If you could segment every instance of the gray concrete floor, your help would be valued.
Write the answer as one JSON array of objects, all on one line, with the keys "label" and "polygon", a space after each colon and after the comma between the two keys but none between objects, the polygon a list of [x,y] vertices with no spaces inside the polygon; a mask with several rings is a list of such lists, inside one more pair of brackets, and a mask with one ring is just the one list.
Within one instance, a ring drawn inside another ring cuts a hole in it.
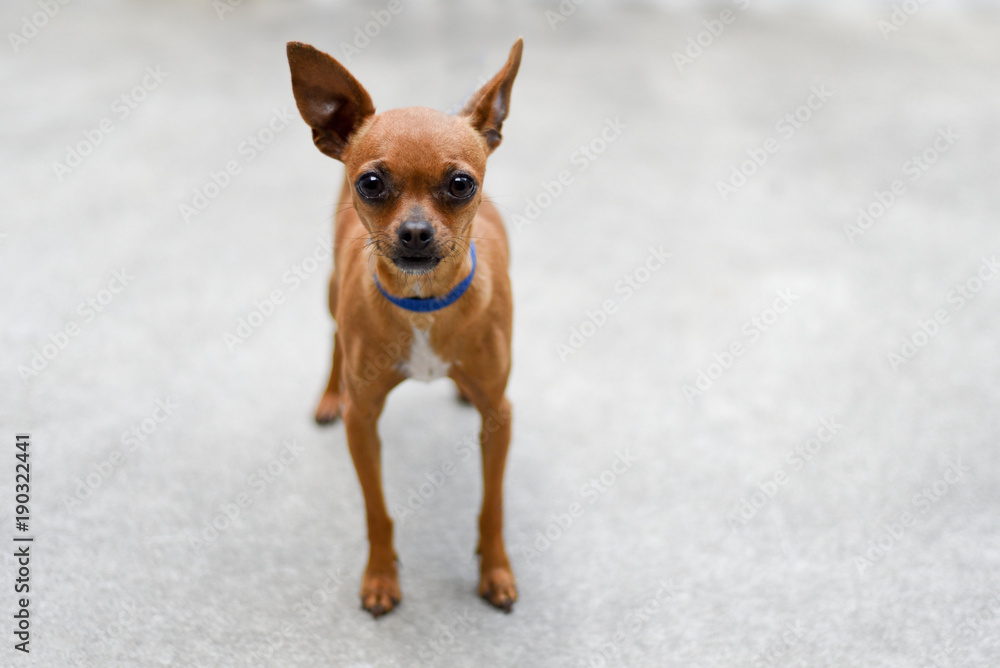
[{"label": "gray concrete floor", "polygon": [[[443,3],[410,2],[351,57],[350,67],[382,108],[414,104],[449,109],[499,67],[518,34],[526,44],[503,146],[492,158],[486,186],[510,223],[516,305],[515,365],[509,392],[516,414],[507,482],[507,540],[522,595],[512,616],[500,615],[476,598],[475,526],[481,479],[472,447],[478,416],[453,401],[449,383],[405,384],[392,395],[382,421],[386,488],[395,513],[405,601],[378,623],[359,610],[357,589],[366,554],[362,501],[340,426],[316,428],[310,414],[327,374],[332,324],[325,310],[328,229],[341,167],[316,151],[292,103],[283,43],[301,39],[340,56],[372,17],[370,7],[246,0],[219,18],[211,2],[70,3],[22,43],[4,45],[1,116],[0,312],[3,540],[10,541],[15,432],[32,434],[31,654],[13,651],[13,542],[2,552],[3,666],[836,666],[996,666],[1000,660],[999,281],[996,277],[1000,90],[1000,24],[995,17],[915,16],[884,40],[874,14],[827,17],[737,9],[718,37],[701,34],[724,6],[684,14],[586,4],[551,30],[542,4],[457,9]],[[4,3],[0,26],[22,35],[37,3]],[[677,66],[690,37],[708,45]],[[241,318],[260,324],[233,345]],[[200,193],[208,202],[196,215],[182,215]]]}]

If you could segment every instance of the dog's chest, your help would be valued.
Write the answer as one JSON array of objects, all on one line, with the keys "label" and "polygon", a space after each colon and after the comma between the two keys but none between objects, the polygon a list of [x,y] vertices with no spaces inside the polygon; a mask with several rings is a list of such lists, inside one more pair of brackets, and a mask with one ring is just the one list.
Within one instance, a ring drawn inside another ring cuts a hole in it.
[{"label": "dog's chest", "polygon": [[429,329],[424,331],[414,326],[408,358],[400,363],[400,371],[409,378],[426,382],[439,378],[446,377],[450,367],[450,363],[443,360],[435,351],[431,345]]}]

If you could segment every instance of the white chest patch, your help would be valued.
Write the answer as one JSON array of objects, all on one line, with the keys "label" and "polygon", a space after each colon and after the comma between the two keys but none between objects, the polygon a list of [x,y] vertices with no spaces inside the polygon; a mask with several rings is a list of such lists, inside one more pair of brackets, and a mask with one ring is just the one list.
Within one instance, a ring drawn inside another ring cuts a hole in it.
[{"label": "white chest patch", "polygon": [[414,327],[412,340],[408,359],[400,363],[400,371],[409,378],[426,382],[447,376],[450,364],[441,359],[433,349],[429,340],[429,332]]}]

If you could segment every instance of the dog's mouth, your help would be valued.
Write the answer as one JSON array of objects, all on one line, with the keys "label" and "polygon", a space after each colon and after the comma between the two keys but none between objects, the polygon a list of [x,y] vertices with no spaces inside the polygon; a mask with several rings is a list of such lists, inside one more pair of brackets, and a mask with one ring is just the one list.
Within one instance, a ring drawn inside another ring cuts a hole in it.
[{"label": "dog's mouth", "polygon": [[395,266],[405,273],[415,275],[420,275],[428,273],[437,267],[437,265],[441,262],[441,258],[433,255],[418,255],[408,256],[400,255],[392,258],[392,261]]}]

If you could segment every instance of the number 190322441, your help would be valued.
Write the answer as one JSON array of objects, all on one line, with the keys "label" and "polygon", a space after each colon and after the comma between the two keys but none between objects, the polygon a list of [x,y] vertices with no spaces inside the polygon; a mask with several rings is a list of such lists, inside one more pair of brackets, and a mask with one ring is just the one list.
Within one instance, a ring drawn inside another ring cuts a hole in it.
[{"label": "number 190322441", "polygon": [[27,435],[18,434],[15,446],[16,451],[15,458],[19,461],[15,466],[15,526],[17,530],[24,532],[28,530],[28,522],[30,518],[29,504],[30,498],[30,473],[29,452],[30,440]]}]

